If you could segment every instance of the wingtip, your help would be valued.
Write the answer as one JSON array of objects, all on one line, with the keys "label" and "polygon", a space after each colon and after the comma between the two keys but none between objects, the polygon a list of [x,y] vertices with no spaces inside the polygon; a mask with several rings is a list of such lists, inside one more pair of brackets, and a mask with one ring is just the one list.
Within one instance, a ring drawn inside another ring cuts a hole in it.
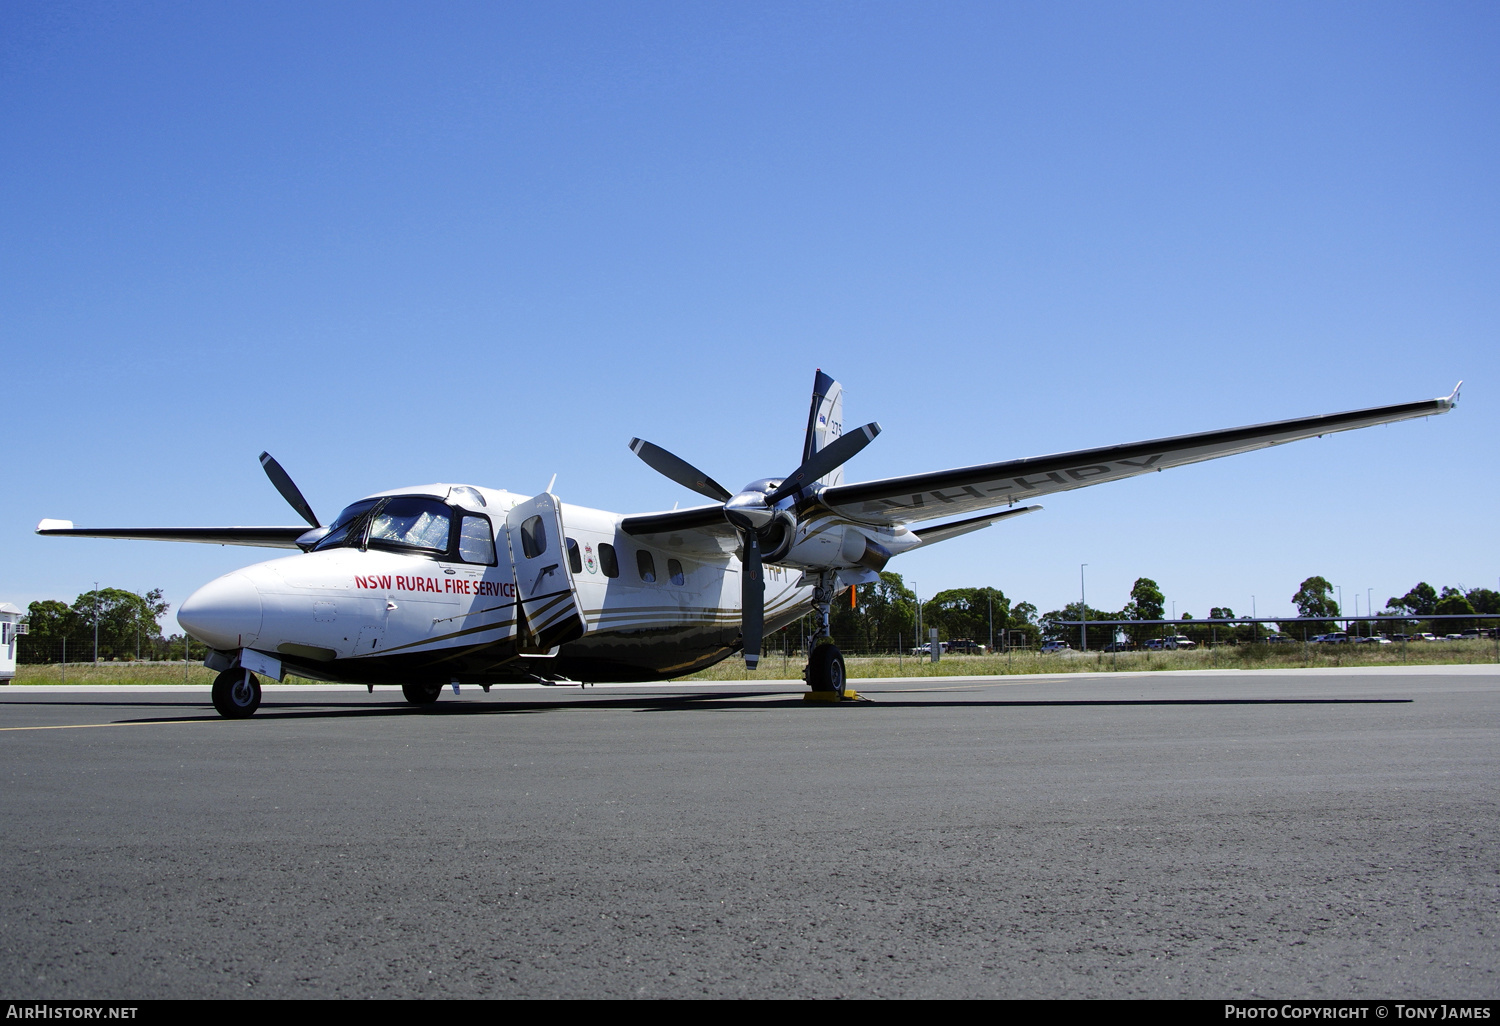
[{"label": "wingtip", "polygon": [[51,531],[62,530],[71,530],[74,526],[73,522],[65,520],[49,519],[43,519],[37,524],[36,533],[41,534]]},{"label": "wingtip", "polygon": [[1455,386],[1451,394],[1444,400],[1450,408],[1458,403],[1460,390],[1464,381],[1461,379]]}]

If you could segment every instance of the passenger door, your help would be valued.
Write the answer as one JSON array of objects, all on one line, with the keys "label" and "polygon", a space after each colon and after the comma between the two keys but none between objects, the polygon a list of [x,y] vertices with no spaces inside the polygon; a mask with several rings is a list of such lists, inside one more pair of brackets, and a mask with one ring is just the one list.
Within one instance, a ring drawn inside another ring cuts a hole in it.
[{"label": "passenger door", "polygon": [[586,628],[566,553],[560,503],[551,493],[543,493],[510,509],[506,519],[506,533],[521,616],[518,631],[519,650],[523,655],[551,655],[556,647],[582,636]]}]

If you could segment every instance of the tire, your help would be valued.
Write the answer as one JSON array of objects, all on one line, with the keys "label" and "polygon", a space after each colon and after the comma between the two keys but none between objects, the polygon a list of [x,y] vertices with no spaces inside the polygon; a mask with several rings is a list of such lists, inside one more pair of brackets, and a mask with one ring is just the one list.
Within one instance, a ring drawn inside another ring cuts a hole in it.
[{"label": "tire", "polygon": [[212,701],[217,712],[223,717],[233,719],[247,718],[254,714],[261,703],[262,691],[257,676],[244,668],[235,668],[219,673],[212,687]]},{"label": "tire", "polygon": [[442,691],[442,685],[418,684],[404,684],[401,689],[407,702],[416,705],[429,705],[437,701]]},{"label": "tire", "polygon": [[831,691],[837,693],[841,699],[844,695],[846,683],[846,671],[843,658],[836,645],[828,644],[814,648],[808,663],[807,681],[812,691]]}]

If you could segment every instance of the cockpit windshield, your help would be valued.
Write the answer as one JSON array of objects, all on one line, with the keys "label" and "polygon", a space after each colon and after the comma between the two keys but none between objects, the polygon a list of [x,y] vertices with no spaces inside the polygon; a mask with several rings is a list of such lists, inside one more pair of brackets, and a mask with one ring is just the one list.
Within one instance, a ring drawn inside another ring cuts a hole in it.
[{"label": "cockpit windshield", "polygon": [[372,547],[404,549],[418,549],[441,553],[448,549],[451,523],[449,506],[439,500],[413,496],[398,496],[390,499],[373,513],[367,542]]},{"label": "cockpit windshield", "polygon": [[[344,509],[330,526],[329,532],[314,546],[314,551],[350,546],[359,547],[363,544],[367,515],[381,500],[370,499],[355,503]],[[351,529],[354,535],[353,541],[350,540]]]},{"label": "cockpit windshield", "polygon": [[358,502],[346,508],[330,527],[329,533],[314,547],[315,551],[344,547],[363,548],[370,547],[404,551],[421,551],[443,555],[450,548],[451,510],[443,501],[421,496],[395,496]]}]

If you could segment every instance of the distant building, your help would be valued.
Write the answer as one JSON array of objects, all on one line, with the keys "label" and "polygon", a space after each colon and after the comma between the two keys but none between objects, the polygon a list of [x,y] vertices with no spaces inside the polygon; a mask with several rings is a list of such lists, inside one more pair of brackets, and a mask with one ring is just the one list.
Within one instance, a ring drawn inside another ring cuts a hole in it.
[{"label": "distant building", "polygon": [[9,685],[16,674],[16,637],[21,631],[20,618],[24,613],[12,604],[0,602],[0,685]]}]

